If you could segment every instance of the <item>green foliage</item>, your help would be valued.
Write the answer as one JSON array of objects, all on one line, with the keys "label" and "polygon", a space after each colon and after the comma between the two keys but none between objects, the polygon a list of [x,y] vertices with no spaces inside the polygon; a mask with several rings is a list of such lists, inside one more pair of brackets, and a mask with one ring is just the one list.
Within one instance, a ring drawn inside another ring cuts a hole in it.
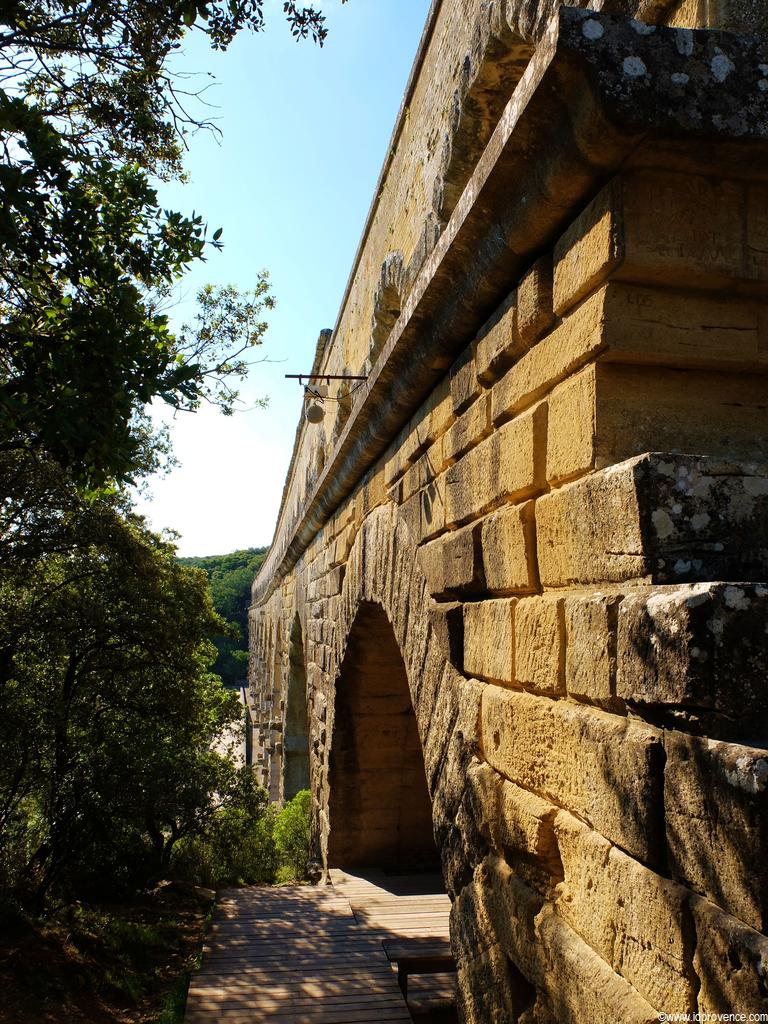
[{"label": "green foliage", "polygon": [[[202,289],[196,322],[174,334],[162,309],[183,272],[220,244],[221,228],[209,235],[203,216],[161,209],[151,180],[179,176],[186,135],[205,124],[189,114],[190,96],[168,70],[168,61],[191,26],[208,35],[213,48],[224,49],[240,30],[264,28],[263,0],[216,0],[169,5],[150,0],[95,0],[87,5],[60,0],[17,0],[0,10],[0,450],[32,450],[49,454],[80,483],[95,488],[110,480],[129,481],[147,469],[152,442],[144,415],[145,405],[156,398],[184,411],[210,400],[230,412],[237,393],[232,384],[246,373],[244,353],[259,343],[266,328],[263,312],[273,306],[265,273],[245,296],[231,287]],[[321,12],[286,2],[283,11],[295,36],[323,42],[326,32]]]},{"label": "green foliage", "polygon": [[[153,181],[181,175],[185,136],[204,124],[188,114],[187,98],[167,66],[189,28],[206,33],[213,48],[224,49],[241,29],[263,29],[263,0],[215,0],[168,5],[152,0],[16,0],[0,8],[0,749],[0,888],[28,905],[100,890],[129,892],[168,872],[175,849],[206,860],[211,879],[268,878],[278,869],[277,820],[247,771],[238,771],[219,745],[242,713],[239,704],[210,670],[216,638],[227,679],[241,675],[243,623],[257,552],[218,574],[178,563],[171,548],[132,513],[121,485],[158,467],[168,444],[153,433],[145,409],[156,398],[183,412],[208,400],[231,412],[250,350],[260,344],[273,301],[265,273],[245,295],[230,286],[202,288],[194,321],[174,333],[163,310],[185,270],[220,246],[221,228],[210,234],[202,216],[161,209]],[[323,14],[286,1],[282,7],[294,36],[324,41]],[[285,840],[280,848],[299,866],[298,849]],[[225,617],[215,612],[208,590],[208,578]]]},{"label": "green foliage", "polygon": [[198,322],[174,335],[159,305],[186,269],[204,256],[207,241],[203,218],[162,210],[142,166],[116,164],[113,159],[69,148],[39,108],[31,108],[0,93],[0,135],[8,153],[22,152],[18,166],[0,164],[0,400],[0,448],[44,450],[84,484],[99,484],[108,478],[133,479],[146,465],[145,405],[156,397],[181,410],[193,409],[206,399],[230,411],[236,394],[230,382],[244,376],[247,368],[241,354],[259,343],[267,327],[261,312],[274,306],[265,273],[260,276],[252,293],[242,296],[232,288],[201,290]]},{"label": "green foliage", "polygon": [[183,1024],[191,973],[187,970],[178,980],[166,997],[162,1009],[153,1024]]},{"label": "green foliage", "polygon": [[279,812],[275,825],[274,833],[277,850],[285,866],[289,868],[294,879],[303,879],[307,877],[310,848],[310,820],[311,796],[309,790],[301,790]]},{"label": "green foliage", "polygon": [[266,792],[255,785],[252,774],[243,774],[239,797],[213,815],[204,832],[180,841],[175,848],[172,861],[174,876],[206,886],[217,887],[222,885],[303,881],[307,876],[310,847],[310,795],[308,790],[301,791],[281,809],[269,804]]},{"label": "green foliage", "polygon": [[14,960],[13,967],[4,964],[2,1014],[4,1021],[78,1020],[85,1021],[127,1019],[181,1024],[191,969],[199,965],[203,931],[212,910],[212,900],[207,903],[204,893],[184,885],[164,885],[141,899],[125,903],[92,904],[78,901],[52,908],[44,920],[15,908],[13,914],[1,916],[3,955]]},{"label": "green foliage", "polygon": [[159,955],[173,948],[175,927],[173,919],[153,923],[122,917],[94,907],[78,904],[68,916],[70,926],[82,941],[99,948],[102,956],[111,964],[104,972],[103,980],[118,996],[122,1002],[135,1006],[158,983],[153,970]]},{"label": "green foliage", "polygon": [[[241,716],[240,704],[207,669],[215,653],[210,639],[225,627],[211,606],[204,573],[179,565],[170,546],[147,530],[140,519],[122,510],[115,496],[82,498],[54,466],[17,453],[0,458],[0,482],[5,493],[18,494],[1,505],[9,528],[5,537],[7,557],[0,567],[0,833],[0,884],[39,902],[53,889],[83,892],[94,886],[133,887],[166,872],[175,842],[203,830],[217,809],[239,799],[240,785],[233,762],[212,747]],[[36,520],[25,515],[30,494],[45,495],[46,532],[36,531]]]},{"label": "green foliage", "polygon": [[236,797],[225,807],[219,808],[210,819],[204,832],[181,841],[175,849],[171,867],[174,874],[186,880],[213,887],[229,884],[254,883],[268,883],[274,880],[279,861],[274,836],[276,810],[268,801],[266,792],[256,786],[250,770],[245,769],[240,776],[240,786]]},{"label": "green foliage", "polygon": [[247,665],[248,608],[250,604],[251,585],[262,564],[268,548],[251,548],[220,556],[188,557],[179,560],[183,565],[204,570],[208,577],[210,594],[215,609],[227,622],[232,629],[232,635],[212,638],[218,653],[213,669],[221,678],[226,687],[236,686],[245,677]]}]

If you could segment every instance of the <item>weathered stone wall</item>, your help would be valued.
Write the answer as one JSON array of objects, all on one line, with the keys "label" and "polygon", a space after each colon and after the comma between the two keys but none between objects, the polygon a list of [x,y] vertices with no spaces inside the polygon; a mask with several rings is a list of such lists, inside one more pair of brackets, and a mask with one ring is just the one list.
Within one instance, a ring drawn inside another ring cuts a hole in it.
[{"label": "weathered stone wall", "polygon": [[[554,3],[493,5],[445,0],[433,16],[407,109],[333,337],[323,339],[317,365],[330,372],[370,365],[370,376],[342,428],[328,421],[321,475],[312,481],[310,427],[301,428],[272,556],[253,588],[251,686],[261,718],[262,774],[275,799],[282,798],[288,680],[300,630],[305,670],[316,851],[327,862],[333,821],[328,808],[338,680],[361,607],[383,609],[399,648],[418,728],[437,844],[449,893],[464,1021],[654,1021],[661,1012],[768,1012],[768,796],[768,160],[768,45],[759,39],[649,27],[611,14],[561,10]],[[765,29],[762,3],[611,4],[611,9],[673,24]],[[428,246],[423,225],[436,225]]]}]

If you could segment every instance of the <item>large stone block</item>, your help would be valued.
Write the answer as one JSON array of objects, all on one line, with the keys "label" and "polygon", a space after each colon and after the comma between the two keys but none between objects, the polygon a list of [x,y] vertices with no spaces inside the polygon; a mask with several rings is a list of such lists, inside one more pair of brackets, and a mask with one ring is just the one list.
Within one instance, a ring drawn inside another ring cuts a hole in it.
[{"label": "large stone block", "polygon": [[430,438],[435,439],[442,435],[454,420],[453,401],[450,385],[450,376],[446,375],[443,379],[434,389],[422,408],[428,414],[428,433]]},{"label": "large stone block", "polygon": [[744,297],[736,298],[727,294],[670,290],[626,282],[611,281],[602,287],[595,299],[601,306],[601,333],[606,350],[599,356],[602,360],[681,367],[718,368],[734,370],[764,367],[768,361],[765,345],[767,325],[764,321],[765,304]]},{"label": "large stone block", "polygon": [[496,939],[524,976],[534,983],[539,981],[542,965],[536,934],[536,920],[545,905],[543,898],[520,879],[502,857],[490,856],[476,868],[472,885],[474,902],[479,916],[485,923],[485,927]]},{"label": "large stone block", "polygon": [[419,530],[420,529],[420,540],[425,540],[442,532],[446,527],[446,497],[447,477],[445,472],[433,480],[416,496],[419,502],[420,510]]},{"label": "large stone block", "polygon": [[509,1024],[519,1018],[519,1014],[526,1004],[518,1001],[510,975],[510,964],[500,947],[496,945],[466,963],[458,972],[457,1005],[463,1024]]},{"label": "large stone block", "polygon": [[768,865],[764,856],[768,839],[768,750],[696,737],[680,732],[665,732],[666,760],[664,798],[669,865],[674,877],[752,927],[764,931],[768,921]]},{"label": "large stone block", "polygon": [[[460,813],[456,818],[465,836],[464,846],[476,850],[473,856],[466,858],[475,866],[483,849],[503,853],[509,864],[522,880],[544,895],[552,893],[562,878],[562,869],[553,830],[553,821],[558,809],[547,801],[507,780],[486,763],[475,760],[467,771],[467,785]],[[476,831],[482,838],[481,843],[471,838]]]},{"label": "large stone block", "polygon": [[601,329],[603,311],[601,297],[593,297],[571,313],[568,318],[529,351],[493,386],[491,415],[494,423],[499,423],[519,413],[550,391],[555,384],[569,376],[599,353],[604,347]]},{"label": "large stone block", "polygon": [[483,587],[483,574],[479,535],[479,526],[470,526],[444,535],[418,548],[418,558],[427,579],[430,592],[433,596],[442,597],[452,594],[465,594],[479,592]]},{"label": "large stone block", "polygon": [[563,874],[553,824],[559,809],[547,801],[509,781],[504,781],[498,791],[497,813],[500,846],[508,857],[521,854],[538,862],[549,870],[552,875],[559,878]]},{"label": "large stone block", "polygon": [[482,887],[477,884],[476,876],[483,873],[482,866],[477,866],[473,872],[474,876],[458,894],[452,905],[450,915],[450,932],[453,955],[459,968],[470,962],[475,956],[485,953],[499,941],[492,921],[487,912]]},{"label": "large stone block", "polygon": [[469,346],[457,359],[450,369],[449,379],[454,413],[458,415],[473,401],[480,391],[480,386],[477,378],[473,351]]},{"label": "large stone block", "polygon": [[538,572],[536,558],[534,503],[530,501],[523,504],[499,509],[483,520],[481,530],[482,560],[486,587],[490,593],[528,593],[538,589]]},{"label": "large stone block", "polygon": [[543,913],[537,924],[537,938],[548,961],[541,980],[548,1000],[558,1021],[576,1021],[586,1019],[595,1024],[658,1024],[659,1012],[637,990],[621,977],[599,956],[555,913]]},{"label": "large stone block", "polygon": [[555,319],[553,308],[553,272],[551,256],[547,255],[537,260],[521,280],[518,287],[518,303],[517,330],[521,345],[527,348],[533,345],[553,326]]},{"label": "large stone block", "polygon": [[505,779],[485,762],[477,758],[473,758],[467,771],[467,781],[466,794],[468,811],[472,817],[474,825],[492,849],[498,852],[501,847],[499,823],[499,794]]},{"label": "large stone block", "polygon": [[549,416],[547,440],[547,478],[550,483],[559,483],[582,475],[594,467],[596,442],[595,371],[593,367],[589,367],[557,387],[549,399]]},{"label": "large stone block", "polygon": [[399,446],[395,441],[389,448],[386,456],[384,468],[385,474],[385,485],[392,493],[392,490],[404,471],[406,464]]},{"label": "large stone block", "polygon": [[414,546],[418,544],[422,538],[422,507],[423,499],[421,493],[417,493],[399,506],[398,516],[401,522],[407,531],[411,542]]},{"label": "large stone block", "polygon": [[565,633],[565,683],[568,694],[573,697],[607,707],[615,706],[616,674],[616,634],[619,596],[597,592],[566,597],[564,605]]},{"label": "large stone block", "polygon": [[453,898],[467,884],[477,863],[489,852],[488,841],[474,815],[468,776],[470,766],[479,755],[479,719],[481,695],[485,685],[473,680],[461,685],[458,690],[458,708],[453,728],[432,789],[432,811],[435,837],[441,857],[444,880],[449,894]]},{"label": "large stone block", "polygon": [[[364,490],[364,505],[366,514],[385,503],[387,500],[387,489],[385,480],[384,463],[381,459],[367,475]],[[426,472],[430,472],[427,468]]]},{"label": "large stone block", "polygon": [[457,809],[452,820],[441,820],[434,831],[440,855],[443,881],[449,896],[453,899],[470,883],[476,866],[492,852],[486,835],[481,830],[478,822],[474,817],[470,806],[469,786],[464,791]]},{"label": "large stone block", "polygon": [[[678,292],[611,280],[570,312],[560,324],[518,361],[492,389],[492,418],[496,423],[515,415],[590,361],[600,359],[600,368],[591,367],[584,388],[596,373],[602,375],[597,397],[604,407],[595,438],[595,458],[604,464],[619,441],[625,448],[623,455],[664,447],[660,439],[679,432],[682,444],[701,439],[712,445],[721,434],[725,445],[737,439],[743,446],[748,439],[748,420],[753,406],[764,404],[766,383],[738,377],[733,382],[706,371],[764,370],[768,364],[768,320],[765,303],[719,295]],[[569,445],[567,436],[556,436],[552,454],[552,472],[563,473],[557,466],[558,459],[587,459],[591,424],[585,411],[573,425],[574,437]],[[568,409],[590,400],[586,389],[579,398],[573,390],[561,393],[558,405],[568,419]],[[642,366],[685,368],[702,376],[685,377],[656,369],[644,375],[639,372]],[[702,388],[712,406],[714,419],[695,418],[694,404],[702,405]],[[628,428],[622,431],[619,415],[610,415],[614,403],[622,403]],[[637,428],[645,448],[626,450]],[[743,409],[734,405],[731,395],[740,390]],[[698,382],[695,390],[680,386],[688,379]],[[622,374],[614,364],[635,364],[635,373],[626,365]],[[668,407],[670,411],[659,421],[658,409]],[[693,450],[708,453],[700,444]]]},{"label": "large stone block", "polygon": [[355,534],[354,526],[347,526],[342,528],[335,540],[333,546],[330,556],[330,565],[335,566],[345,563],[348,557]]},{"label": "large stone block", "polygon": [[420,717],[418,722],[420,735],[425,737],[423,746],[426,776],[430,794],[434,792],[438,776],[445,759],[448,747],[458,714],[459,705],[465,694],[466,682],[449,662],[443,662],[442,671],[437,675],[436,692],[432,700],[424,703],[424,718]]},{"label": "large stone block", "polygon": [[707,900],[693,896],[691,903],[696,932],[696,946],[693,965],[700,984],[698,996],[699,1013],[717,1014],[736,1013],[768,1014],[768,938],[727,914]]},{"label": "large stone block", "polygon": [[506,501],[518,501],[527,497],[543,486],[546,409],[541,406],[505,425],[472,449],[445,472],[445,523],[449,526],[463,523]]},{"label": "large stone block", "polygon": [[638,493],[636,465],[635,461],[597,473],[573,484],[564,486],[539,499],[536,504],[536,523],[538,562],[541,581],[545,587],[556,587],[575,583],[610,582],[649,577],[655,567],[655,559],[647,557],[639,504],[643,496]]},{"label": "large stone block", "polygon": [[545,902],[519,879],[501,859],[492,857],[477,868],[475,874],[475,901],[485,921],[489,923],[501,946],[523,975],[538,991],[536,1008],[543,1016],[530,1015],[520,1019],[528,1021],[548,1020],[565,1021],[592,1020],[607,1024],[650,1024],[658,1021],[658,1012],[626,980],[621,977]]},{"label": "large stone block", "polygon": [[565,655],[563,605],[563,599],[558,597],[536,596],[518,601],[515,612],[515,681],[525,688],[548,694],[564,693],[564,661]]},{"label": "large stone block", "polygon": [[400,500],[405,501],[428,484],[437,476],[440,466],[439,461],[435,459],[435,455],[431,448],[421,456],[405,472],[400,482]]},{"label": "large stone block", "polygon": [[490,395],[484,394],[479,397],[448,429],[442,437],[442,458],[448,462],[454,462],[470,448],[491,433],[490,410]]},{"label": "large stone block", "polygon": [[500,378],[512,364],[525,350],[517,333],[517,318],[516,293],[511,294],[481,329],[474,344],[476,373],[479,381],[487,387]]},{"label": "large stone block", "polygon": [[655,589],[625,596],[619,611],[617,693],[622,698],[637,704],[659,704],[720,712],[733,721],[744,721],[746,729],[768,711],[768,681],[765,674],[768,663],[768,587],[760,585],[715,583],[704,583],[671,588]]},{"label": "large stone block", "polygon": [[459,602],[443,602],[437,603],[430,603],[428,611],[430,635],[430,641],[434,648],[434,655],[442,670],[446,664],[457,665],[461,663],[463,650],[463,605]]},{"label": "large stone block", "polygon": [[510,598],[469,603],[464,606],[464,672],[484,679],[512,683],[514,679],[514,619],[516,599]]},{"label": "large stone block", "polygon": [[487,761],[508,779],[561,806],[569,808],[609,839],[648,864],[659,860],[662,842],[662,794],[663,752],[659,730],[602,711],[489,685],[484,691],[482,703],[482,746]]},{"label": "large stone block", "polygon": [[455,697],[457,709],[451,732],[446,746],[442,765],[436,779],[432,793],[433,807],[433,817],[436,824],[454,821],[465,794],[467,772],[473,758],[478,757],[480,750],[480,716],[482,695],[487,685],[477,680],[462,680],[456,684]]},{"label": "large stone block", "polygon": [[[677,451],[732,460],[767,461],[768,449],[764,428],[764,410],[768,401],[768,378],[760,374],[726,373],[692,369],[673,369],[655,366],[625,365],[600,362],[592,371],[595,376],[594,466],[601,468],[635,455],[650,451]],[[573,447],[587,449],[586,433],[582,441],[573,440]],[[574,428],[589,427],[588,419],[574,420]],[[700,415],[703,408],[707,410],[707,416]]]},{"label": "large stone block", "polygon": [[543,586],[557,587],[574,583],[619,582],[630,579],[661,583],[719,579],[763,579],[768,572],[768,475],[763,467],[690,456],[648,454],[602,470],[541,497],[535,504],[539,569]]},{"label": "large stone block", "polygon": [[397,437],[399,454],[404,468],[418,460],[420,455],[428,445],[430,440],[427,425],[424,418],[417,413],[400,432]]},{"label": "large stone block", "polygon": [[604,188],[571,225],[555,246],[553,262],[553,304],[556,314],[561,315],[596,288],[621,265],[623,254],[623,240],[619,219],[623,193],[622,180],[617,178]]},{"label": "large stone block", "polygon": [[696,985],[691,967],[692,947],[686,915],[688,890],[650,870],[616,848],[567,812],[560,811],[554,823],[564,876],[556,902],[556,910],[586,942],[653,1005],[668,1013],[693,1012],[696,1008]]},{"label": "large stone block", "polygon": [[[466,454],[457,464],[448,468],[445,474],[447,507],[445,511],[447,524],[457,524],[465,522],[477,516],[497,499],[498,461],[498,445],[495,435],[488,438]],[[529,441],[531,462],[533,457],[532,450],[532,432]]]},{"label": "large stone block", "polygon": [[744,235],[748,202],[746,186],[740,182],[653,171],[644,171],[618,176],[603,190],[556,244],[554,260],[554,308],[560,316],[610,275],[632,281],[667,283],[696,288],[755,288],[764,279],[762,263],[756,258]]}]

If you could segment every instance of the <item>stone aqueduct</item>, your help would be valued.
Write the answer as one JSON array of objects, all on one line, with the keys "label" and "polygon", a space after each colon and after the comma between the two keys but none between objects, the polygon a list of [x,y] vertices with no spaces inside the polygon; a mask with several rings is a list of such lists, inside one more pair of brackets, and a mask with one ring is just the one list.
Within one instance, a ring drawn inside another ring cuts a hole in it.
[{"label": "stone aqueduct", "polygon": [[450,932],[459,970],[460,1014],[465,1022],[651,1022],[662,1013],[768,1012],[768,248],[768,4],[760,0],[595,0],[581,9],[546,0],[435,0],[335,327],[319,336],[313,373],[368,375],[362,387],[335,393],[322,424],[300,423],[272,550],[252,590],[250,679],[258,762],[275,800],[310,786],[316,854],[327,865],[425,866],[438,857],[453,905]]}]

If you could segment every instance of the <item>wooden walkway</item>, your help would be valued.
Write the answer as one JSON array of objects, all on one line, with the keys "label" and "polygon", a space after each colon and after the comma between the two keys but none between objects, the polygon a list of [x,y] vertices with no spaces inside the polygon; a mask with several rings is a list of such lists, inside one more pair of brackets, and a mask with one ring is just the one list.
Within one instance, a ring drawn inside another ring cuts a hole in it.
[{"label": "wooden walkway", "polygon": [[[295,886],[272,889],[257,887],[225,890],[220,896],[199,972],[191,979],[184,1024],[379,1024],[411,1024],[413,1018],[398,986],[397,975],[384,950],[383,941],[407,938],[447,938],[449,902],[442,889],[442,880],[425,876],[390,878],[383,875],[366,878],[332,870],[332,885],[321,887]],[[421,1009],[444,1011],[454,995],[451,975],[424,975],[409,983],[409,1002],[417,1018]]]}]

